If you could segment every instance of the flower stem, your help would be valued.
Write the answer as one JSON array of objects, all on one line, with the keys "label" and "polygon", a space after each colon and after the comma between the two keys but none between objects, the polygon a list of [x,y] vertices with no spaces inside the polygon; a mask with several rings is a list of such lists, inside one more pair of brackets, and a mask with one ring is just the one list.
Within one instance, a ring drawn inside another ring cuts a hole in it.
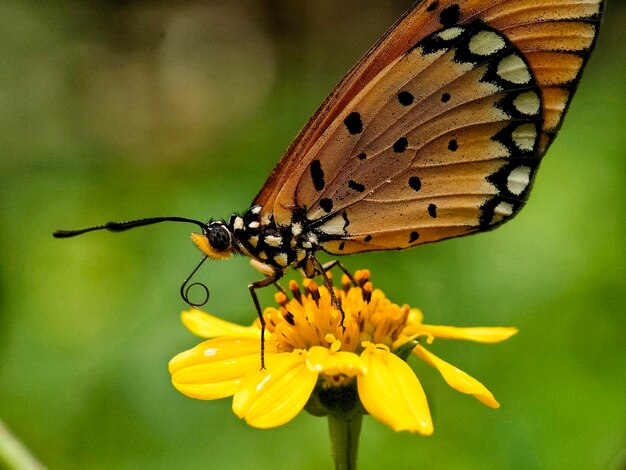
[{"label": "flower stem", "polygon": [[36,459],[24,445],[19,441],[17,437],[13,435],[6,425],[0,420],[0,468],[17,469],[44,470],[44,466],[36,460]]},{"label": "flower stem", "polygon": [[329,430],[332,452],[336,470],[356,470],[356,466],[359,439],[363,417],[362,413],[357,411],[348,413],[329,413],[328,418]]}]

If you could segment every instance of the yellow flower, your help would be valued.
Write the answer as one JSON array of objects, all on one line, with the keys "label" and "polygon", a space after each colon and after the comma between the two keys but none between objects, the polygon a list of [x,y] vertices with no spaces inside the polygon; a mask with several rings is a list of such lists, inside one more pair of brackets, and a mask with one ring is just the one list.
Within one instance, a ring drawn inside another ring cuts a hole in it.
[{"label": "yellow flower", "polygon": [[342,327],[340,311],[333,305],[328,290],[305,278],[302,290],[295,281],[290,282],[291,300],[282,291],[275,296],[279,307],[268,307],[263,314],[267,325],[265,345],[265,369],[261,369],[260,344],[260,324],[258,320],[250,327],[235,325],[195,309],[183,312],[182,321],[193,333],[209,339],[194,348],[179,354],[170,361],[169,368],[174,386],[182,393],[193,398],[209,400],[233,396],[233,411],[250,425],[259,428],[269,428],[285,424],[305,408],[315,414],[342,412],[362,406],[365,411],[395,430],[432,434],[433,427],[426,396],[416,375],[406,362],[407,356],[412,352],[439,371],[449,385],[460,392],[472,395],[493,409],[500,406],[491,393],[477,380],[428,351],[422,343],[431,344],[435,338],[458,339],[489,343],[503,341],[518,332],[515,328],[459,328],[424,324],[421,311],[392,303],[381,290],[373,289],[369,272],[363,269],[354,273],[355,285],[344,275],[342,279],[342,289],[333,288],[346,316]]}]

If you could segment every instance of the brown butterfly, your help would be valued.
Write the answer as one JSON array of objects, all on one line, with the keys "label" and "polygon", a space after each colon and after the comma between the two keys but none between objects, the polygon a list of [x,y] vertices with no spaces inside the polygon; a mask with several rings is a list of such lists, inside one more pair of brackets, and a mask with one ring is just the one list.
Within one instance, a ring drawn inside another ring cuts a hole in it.
[{"label": "brown butterfly", "polygon": [[375,250],[396,250],[493,229],[512,218],[524,206],[540,161],[557,133],[596,39],[603,8],[603,0],[433,0],[417,2],[348,73],[319,108],[283,156],[246,213],[232,215],[229,220],[203,222],[179,217],[159,217],[93,227],[81,230],[55,232],[54,237],[64,238],[102,229],[118,231],[165,221],[189,222],[202,228],[191,237],[207,258],[222,259],[240,253],[262,264],[268,277],[249,286],[259,317],[263,320],[255,289],[273,284],[291,267],[302,268],[308,276],[321,275],[326,285],[331,286],[325,269],[315,256],[318,249],[337,256]]}]

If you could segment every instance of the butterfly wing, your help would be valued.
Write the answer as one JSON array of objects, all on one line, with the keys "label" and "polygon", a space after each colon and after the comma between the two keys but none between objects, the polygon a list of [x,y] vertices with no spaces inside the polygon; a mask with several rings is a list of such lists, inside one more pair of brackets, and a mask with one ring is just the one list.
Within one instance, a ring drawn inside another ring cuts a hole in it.
[{"label": "butterfly wing", "polygon": [[343,254],[372,250],[399,249],[490,229],[513,217],[525,202],[538,165],[558,129],[594,43],[602,8],[602,0],[456,0],[419,2],[371,49],[340,83],[294,141],[255,201],[281,225],[289,224],[295,211],[304,211],[312,229],[320,235],[323,248],[330,253]]}]

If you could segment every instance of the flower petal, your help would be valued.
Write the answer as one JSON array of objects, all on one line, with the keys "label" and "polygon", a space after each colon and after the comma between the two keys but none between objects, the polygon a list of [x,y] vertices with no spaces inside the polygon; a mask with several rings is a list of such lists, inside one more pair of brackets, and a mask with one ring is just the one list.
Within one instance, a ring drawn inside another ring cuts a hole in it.
[{"label": "flower petal", "polygon": [[266,369],[250,371],[243,379],[233,399],[233,411],[250,425],[259,428],[269,428],[282,425],[294,418],[305,406],[316,384],[318,374],[310,370],[306,365],[306,357],[300,352],[275,354],[266,357]]},{"label": "flower petal", "polygon": [[183,323],[191,332],[200,337],[209,338],[229,336],[234,337],[247,337],[260,338],[260,329],[256,326],[243,326],[228,322],[209,314],[196,309],[191,309],[182,313],[181,318]]},{"label": "flower petal", "polygon": [[403,431],[418,432],[425,435],[430,435],[434,431],[426,397],[418,379],[408,364],[387,350],[377,348],[371,344],[366,347],[361,356],[368,369],[368,374],[357,376],[357,381],[359,396],[365,408],[372,416],[386,424],[396,431]]},{"label": "flower petal", "polygon": [[440,372],[444,379],[451,387],[464,394],[470,394],[486,405],[492,408],[500,408],[499,404],[495,399],[492,393],[481,383],[463,371],[450,364],[431,353],[419,345],[413,350],[417,355]]},{"label": "flower petal", "polygon": [[[447,326],[425,325],[423,324],[416,328],[420,334],[430,335],[436,338],[447,339],[457,339],[466,340],[483,343],[497,343],[508,339],[518,333],[518,329],[510,327],[473,327],[463,328]],[[407,333],[408,327],[404,332],[405,335],[410,336]]]},{"label": "flower petal", "polygon": [[407,324],[410,325],[417,325],[422,323],[423,321],[424,316],[422,311],[416,308],[411,308],[407,319]]},{"label": "flower petal", "polygon": [[306,363],[310,370],[318,373],[322,373],[330,376],[342,374],[352,377],[358,374],[362,374],[367,373],[367,369],[361,358],[354,353],[342,351],[333,352],[326,348],[319,346],[314,346],[307,353]]},{"label": "flower petal", "polygon": [[260,369],[260,340],[251,338],[217,338],[203,342],[195,347],[176,356],[168,363],[173,385],[184,394],[193,398],[211,400],[233,395],[242,378],[251,370]]}]

